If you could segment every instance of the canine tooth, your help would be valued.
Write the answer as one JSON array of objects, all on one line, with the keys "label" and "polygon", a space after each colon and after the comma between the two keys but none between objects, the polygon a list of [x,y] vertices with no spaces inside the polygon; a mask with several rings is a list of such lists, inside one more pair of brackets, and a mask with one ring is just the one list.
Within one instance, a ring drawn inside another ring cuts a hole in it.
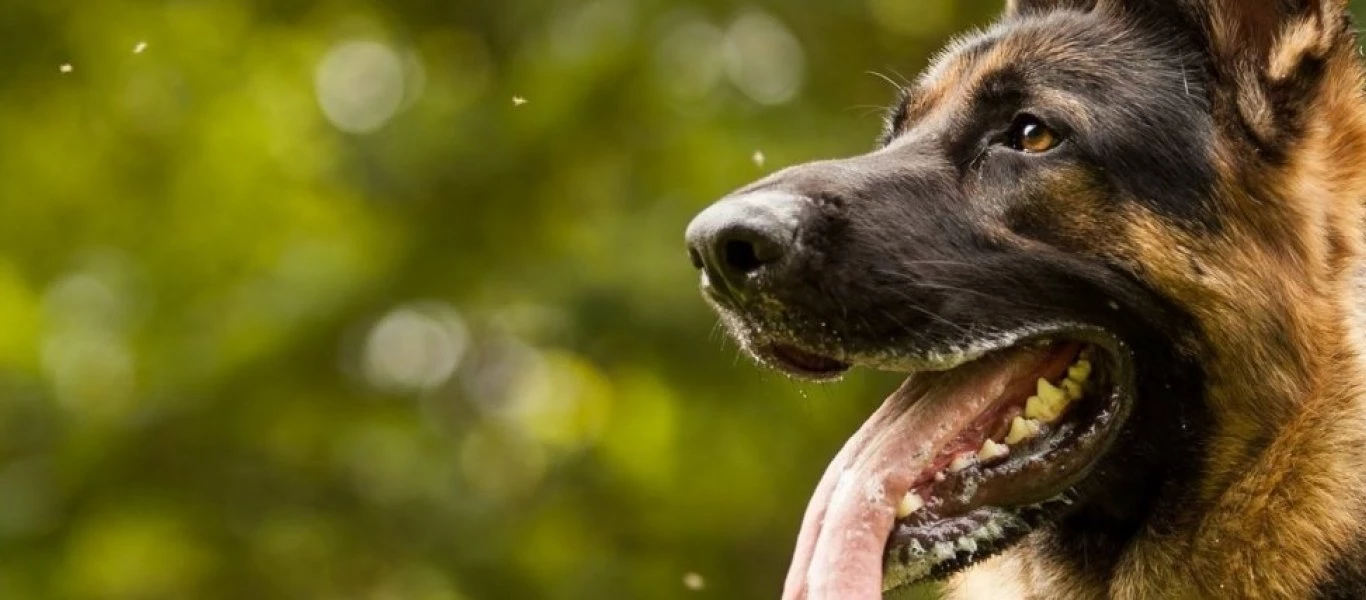
[{"label": "canine tooth", "polygon": [[1066,395],[1063,390],[1055,386],[1045,378],[1039,378],[1037,385],[1037,395],[1042,399],[1052,404],[1066,404]]},{"label": "canine tooth", "polygon": [[975,553],[978,548],[977,542],[975,540],[965,537],[958,539],[957,548],[962,551],[969,553]]},{"label": "canine tooth", "polygon": [[1011,426],[1005,441],[1009,445],[1017,444],[1022,441],[1036,437],[1042,432],[1042,426],[1038,421],[1018,416],[1012,421]]},{"label": "canine tooth", "polygon": [[979,462],[987,462],[1009,455],[1009,449],[1008,445],[1000,444],[991,439],[987,439],[977,453],[977,458]]},{"label": "canine tooth", "polygon": [[1062,389],[1066,394],[1069,402],[1080,399],[1083,395],[1083,384],[1075,380],[1069,379],[1065,379],[1061,384]]},{"label": "canine tooth", "polygon": [[942,482],[946,480],[946,476],[942,471],[935,474],[934,477],[934,482]]},{"label": "canine tooth", "polygon": [[903,497],[897,507],[897,517],[903,519],[915,513],[925,506],[924,500],[919,495],[914,492],[907,492]]},{"label": "canine tooth", "polygon": [[1068,369],[1068,379],[1077,382],[1085,382],[1089,377],[1092,371],[1092,364],[1087,360],[1083,359],[1078,361]]},{"label": "canine tooth", "polygon": [[973,454],[964,453],[956,456],[947,468],[948,472],[953,473],[959,473],[973,464]]}]

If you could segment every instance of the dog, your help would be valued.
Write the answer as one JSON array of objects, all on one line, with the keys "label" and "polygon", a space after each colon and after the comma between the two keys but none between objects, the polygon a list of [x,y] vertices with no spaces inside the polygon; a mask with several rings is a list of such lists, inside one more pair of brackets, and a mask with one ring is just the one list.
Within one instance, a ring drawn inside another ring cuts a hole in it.
[{"label": "dog", "polygon": [[1366,598],[1366,264],[1363,260],[1363,202],[1366,198],[1366,78],[1346,0],[1012,0],[996,24],[953,42],[895,102],[879,145],[866,155],[789,167],[735,192],[698,214],[685,233],[704,295],[745,351],[765,365],[805,379],[833,380],[855,367],[907,373],[908,378],[846,443],[817,486],[802,524],[782,597],[792,600],[867,600],[926,582],[941,581],[952,598]]}]

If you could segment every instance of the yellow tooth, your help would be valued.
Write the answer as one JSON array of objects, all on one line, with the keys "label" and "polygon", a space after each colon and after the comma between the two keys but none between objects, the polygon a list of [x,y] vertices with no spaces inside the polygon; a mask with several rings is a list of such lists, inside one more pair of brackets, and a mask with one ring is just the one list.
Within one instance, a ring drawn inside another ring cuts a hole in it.
[{"label": "yellow tooth", "polygon": [[961,454],[954,458],[947,468],[948,472],[955,473],[962,471],[973,464],[973,456],[970,454],[964,453],[966,454]]},{"label": "yellow tooth", "polygon": [[1062,382],[1061,386],[1067,397],[1069,402],[1080,399],[1083,395],[1083,384],[1077,381],[1071,379],[1067,379]]},{"label": "yellow tooth", "polygon": [[1085,382],[1089,377],[1092,371],[1092,364],[1087,360],[1083,359],[1078,361],[1068,369],[1068,379],[1078,382]]},{"label": "yellow tooth", "polygon": [[983,463],[1004,457],[1009,454],[1009,447],[1003,444],[1000,444],[988,438],[979,450],[977,454],[978,461]]},{"label": "yellow tooth", "polygon": [[1025,416],[1030,419],[1036,419],[1045,422],[1052,423],[1060,416],[1062,411],[1066,406],[1065,402],[1060,401],[1056,402],[1051,402],[1039,396],[1032,396],[1027,401],[1025,409]]},{"label": "yellow tooth", "polygon": [[1045,413],[1049,412],[1049,408],[1046,403],[1041,400],[1038,396],[1031,396],[1027,401],[1025,409],[1025,416],[1030,419],[1041,419]]},{"label": "yellow tooth", "polygon": [[1051,383],[1046,378],[1039,378],[1037,385],[1037,396],[1051,404],[1060,406],[1066,404],[1067,397],[1065,392]]},{"label": "yellow tooth", "polygon": [[897,507],[897,518],[903,519],[915,513],[925,506],[924,500],[919,495],[914,492],[907,492],[903,497]]},{"label": "yellow tooth", "polygon": [[1009,432],[1005,440],[1007,445],[1015,445],[1022,441],[1038,436],[1042,429],[1041,424],[1035,420],[1017,416],[1012,422]]}]

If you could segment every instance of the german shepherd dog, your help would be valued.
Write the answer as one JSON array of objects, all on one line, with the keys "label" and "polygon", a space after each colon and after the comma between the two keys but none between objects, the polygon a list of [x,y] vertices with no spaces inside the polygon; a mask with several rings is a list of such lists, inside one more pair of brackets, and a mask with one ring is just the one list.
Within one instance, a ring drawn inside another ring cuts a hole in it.
[{"label": "german shepherd dog", "polygon": [[882,142],[870,154],[791,167],[735,192],[697,216],[686,232],[691,259],[701,271],[703,292],[742,347],[764,364],[804,379],[834,379],[855,366],[910,374],[837,454],[810,501],[784,591],[785,599],[866,600],[916,583],[946,579],[951,597],[1008,598],[1366,598],[1366,305],[1365,301],[1366,104],[1362,63],[1346,0],[1013,0],[997,24],[953,43],[895,103]]}]

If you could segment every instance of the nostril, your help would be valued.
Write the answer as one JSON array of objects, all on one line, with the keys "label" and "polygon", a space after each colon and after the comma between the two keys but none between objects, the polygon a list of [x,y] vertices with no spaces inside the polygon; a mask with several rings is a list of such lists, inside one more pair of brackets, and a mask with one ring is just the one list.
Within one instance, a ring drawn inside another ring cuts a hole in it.
[{"label": "nostril", "polygon": [[727,267],[738,274],[749,274],[766,265],[777,262],[783,255],[783,249],[780,244],[769,239],[761,234],[750,234],[725,240],[722,250],[722,255]]},{"label": "nostril", "polygon": [[724,254],[727,265],[739,273],[750,273],[762,266],[764,262],[760,258],[754,244],[744,240],[731,240],[725,243]]},{"label": "nostril", "polygon": [[702,281],[710,293],[736,300],[757,287],[780,284],[782,278],[791,271],[788,265],[799,253],[798,234],[809,199],[782,192],[762,191],[735,196],[717,203],[702,212],[690,222],[685,233],[689,259],[692,265],[703,272]]}]

